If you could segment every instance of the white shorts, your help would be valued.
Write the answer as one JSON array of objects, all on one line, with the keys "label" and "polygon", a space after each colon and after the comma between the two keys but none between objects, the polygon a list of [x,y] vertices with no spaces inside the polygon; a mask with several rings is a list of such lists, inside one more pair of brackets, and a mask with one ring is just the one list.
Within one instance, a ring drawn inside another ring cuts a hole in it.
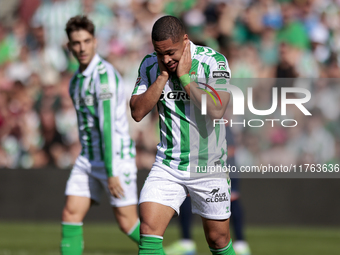
[{"label": "white shorts", "polygon": [[219,220],[227,219],[231,216],[230,207],[230,203],[231,183],[228,175],[224,175],[226,178],[210,178],[205,175],[205,177],[201,178],[190,177],[190,172],[186,172],[172,169],[165,165],[155,162],[146,180],[141,192],[139,204],[146,202],[156,202],[173,208],[179,216],[180,211],[180,207],[187,195],[190,194],[192,206],[192,212],[208,219]]},{"label": "white shorts", "polygon": [[115,198],[110,192],[107,183],[107,174],[104,167],[92,167],[85,157],[79,156],[77,159],[68,179],[66,186],[65,194],[66,196],[70,195],[90,198],[99,204],[103,190],[105,191],[109,199],[110,204],[114,207],[120,207],[137,204],[138,200],[137,195],[137,184],[136,186],[137,171],[135,159],[122,161],[118,170],[118,174],[125,196],[122,198]]}]

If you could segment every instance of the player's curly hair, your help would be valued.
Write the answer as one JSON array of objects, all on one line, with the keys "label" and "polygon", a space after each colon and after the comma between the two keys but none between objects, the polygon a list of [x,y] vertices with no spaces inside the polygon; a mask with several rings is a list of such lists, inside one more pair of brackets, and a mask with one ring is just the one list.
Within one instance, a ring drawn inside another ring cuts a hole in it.
[{"label": "player's curly hair", "polygon": [[155,41],[162,41],[166,40],[171,39],[173,43],[175,43],[179,41],[181,37],[185,34],[185,28],[182,22],[177,18],[173,16],[167,15],[169,16],[164,16],[158,19],[153,26],[152,33],[152,40]]},{"label": "player's curly hair", "polygon": [[95,34],[95,27],[92,21],[85,16],[83,15],[78,15],[69,19],[66,25],[66,26],[65,30],[69,39],[70,39],[70,34],[75,31],[84,30],[85,30],[94,36]]}]

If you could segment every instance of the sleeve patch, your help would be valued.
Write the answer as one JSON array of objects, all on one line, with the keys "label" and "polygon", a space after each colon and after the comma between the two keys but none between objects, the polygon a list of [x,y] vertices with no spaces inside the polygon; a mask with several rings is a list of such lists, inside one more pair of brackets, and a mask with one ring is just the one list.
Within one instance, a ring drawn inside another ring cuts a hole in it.
[{"label": "sleeve patch", "polygon": [[213,78],[225,78],[229,79],[230,77],[230,73],[227,71],[223,71],[219,70],[221,71],[213,71]]},{"label": "sleeve patch", "polygon": [[221,61],[217,62],[218,71],[219,70],[226,70],[227,69],[226,64],[226,62],[222,61]]}]

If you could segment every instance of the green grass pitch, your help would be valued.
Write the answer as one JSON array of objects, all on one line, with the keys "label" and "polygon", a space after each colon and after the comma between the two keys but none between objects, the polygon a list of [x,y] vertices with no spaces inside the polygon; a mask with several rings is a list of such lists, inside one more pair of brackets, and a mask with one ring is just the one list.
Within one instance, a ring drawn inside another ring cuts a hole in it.
[{"label": "green grass pitch", "polygon": [[[278,227],[248,227],[246,233],[253,255],[336,255],[340,254],[340,228]],[[60,223],[46,223],[0,222],[0,255],[59,255],[60,230]],[[84,223],[84,232],[85,246],[84,255],[128,255],[137,254],[137,246],[127,237],[119,231],[117,226],[112,223]],[[198,255],[209,255],[210,253],[206,244],[203,231],[201,225],[196,225],[194,229],[194,238],[198,247]],[[164,237],[164,244],[165,246],[176,240],[180,234],[177,225],[173,224],[168,227]]]}]

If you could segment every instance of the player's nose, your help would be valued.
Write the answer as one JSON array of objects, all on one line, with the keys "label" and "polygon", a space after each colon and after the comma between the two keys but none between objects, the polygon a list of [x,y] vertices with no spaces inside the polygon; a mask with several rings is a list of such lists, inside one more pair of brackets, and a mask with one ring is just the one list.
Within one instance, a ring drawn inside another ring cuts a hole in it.
[{"label": "player's nose", "polygon": [[171,61],[171,59],[169,55],[164,55],[163,57],[163,61],[166,65],[167,64]]},{"label": "player's nose", "polygon": [[85,51],[85,43],[80,43],[80,49],[81,51]]}]

